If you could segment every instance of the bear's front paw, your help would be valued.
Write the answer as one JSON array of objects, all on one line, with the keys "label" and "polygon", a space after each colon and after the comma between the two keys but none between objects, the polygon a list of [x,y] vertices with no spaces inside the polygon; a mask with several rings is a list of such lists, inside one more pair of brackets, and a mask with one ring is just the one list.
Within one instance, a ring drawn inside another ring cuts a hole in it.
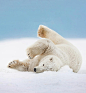
[{"label": "bear's front paw", "polygon": [[38,37],[40,37],[44,38],[45,36],[44,26],[42,25],[40,25],[38,29]]},{"label": "bear's front paw", "polygon": [[34,46],[36,45],[33,45],[33,48],[32,46],[27,48],[26,51],[26,53],[29,59],[33,59],[36,55],[35,54],[35,47]]},{"label": "bear's front paw", "polygon": [[22,65],[22,63],[21,63],[17,60],[15,60],[11,62],[8,64],[9,69],[10,68],[14,68],[20,65]]}]

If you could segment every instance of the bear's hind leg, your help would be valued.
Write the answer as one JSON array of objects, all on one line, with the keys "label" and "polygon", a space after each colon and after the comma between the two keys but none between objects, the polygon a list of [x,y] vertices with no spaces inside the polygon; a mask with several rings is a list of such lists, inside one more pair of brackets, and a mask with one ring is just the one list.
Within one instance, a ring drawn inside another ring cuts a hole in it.
[{"label": "bear's hind leg", "polygon": [[64,40],[65,42],[65,39],[60,35],[51,29],[43,25],[40,25],[38,29],[37,37],[38,35],[38,37],[47,38],[51,40],[54,44],[62,44]]}]

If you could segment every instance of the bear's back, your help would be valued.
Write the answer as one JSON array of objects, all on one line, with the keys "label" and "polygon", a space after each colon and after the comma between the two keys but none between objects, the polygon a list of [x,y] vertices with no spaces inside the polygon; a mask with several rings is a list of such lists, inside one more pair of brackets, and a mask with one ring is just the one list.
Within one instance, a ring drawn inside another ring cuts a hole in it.
[{"label": "bear's back", "polygon": [[82,58],[80,53],[78,49],[74,46],[71,44],[70,45],[64,44],[55,45],[58,46],[56,47],[60,49],[68,55],[69,61],[70,62],[68,62],[70,67],[77,70],[73,71],[76,72],[78,71],[80,67],[82,62]]}]

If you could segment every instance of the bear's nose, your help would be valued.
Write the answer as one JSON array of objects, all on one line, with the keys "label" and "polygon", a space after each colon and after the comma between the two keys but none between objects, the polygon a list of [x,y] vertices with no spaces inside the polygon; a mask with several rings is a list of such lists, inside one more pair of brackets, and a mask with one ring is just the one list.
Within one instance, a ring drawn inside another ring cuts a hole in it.
[{"label": "bear's nose", "polygon": [[34,72],[36,72],[36,68],[34,68]]}]

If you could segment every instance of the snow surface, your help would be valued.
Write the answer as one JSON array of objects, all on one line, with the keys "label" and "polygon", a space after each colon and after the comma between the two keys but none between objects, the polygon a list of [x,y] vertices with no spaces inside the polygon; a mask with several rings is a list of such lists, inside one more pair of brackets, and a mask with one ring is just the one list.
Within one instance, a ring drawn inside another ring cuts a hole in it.
[{"label": "snow surface", "polygon": [[37,40],[39,40],[36,38],[22,38],[24,39],[20,39],[10,40],[0,41],[0,93],[86,93],[86,39],[67,39],[76,46],[80,51],[82,55],[83,61],[80,71],[77,73],[73,73],[71,69],[67,66],[62,67],[58,72],[54,72],[48,71],[41,73],[35,74],[37,73],[31,72],[22,72],[15,70],[7,68],[8,63],[15,59],[23,60],[27,58],[26,54],[26,50],[25,50],[28,46],[32,44]]}]

